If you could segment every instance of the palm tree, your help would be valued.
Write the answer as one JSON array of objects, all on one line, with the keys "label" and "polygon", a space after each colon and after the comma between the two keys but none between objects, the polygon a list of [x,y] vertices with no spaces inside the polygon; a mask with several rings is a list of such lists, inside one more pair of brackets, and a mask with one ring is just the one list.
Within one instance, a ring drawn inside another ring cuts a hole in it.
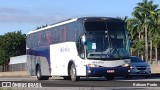
[{"label": "palm tree", "polygon": [[[144,37],[145,47],[145,60],[148,60],[148,34],[150,27],[151,29],[151,24],[152,20],[154,22],[153,16],[155,16],[155,14],[156,14],[158,10],[157,9],[158,5],[156,4],[157,5],[153,5],[153,1],[149,1],[149,2],[146,0],[141,1],[143,2],[137,3],[137,5],[134,9],[134,10],[132,14],[134,18],[135,17],[136,18],[138,23],[137,22],[138,26],[137,26],[138,28],[136,29],[140,29],[136,31],[141,31],[141,35]],[[152,37],[152,36],[153,35],[149,36]],[[151,44],[152,46],[152,41]]]},{"label": "palm tree", "polygon": [[[149,1],[151,2],[148,2],[148,8],[149,16],[149,20],[150,22],[148,27],[149,29],[148,33],[150,44],[150,59],[149,59],[152,64],[152,50],[153,46],[152,48],[153,45],[152,46],[153,43],[152,43],[154,40],[157,40],[158,37],[157,38],[157,34],[159,34],[158,29],[159,24],[158,26],[158,20],[160,13],[160,9],[157,9],[159,5],[157,4],[153,4],[153,1]],[[159,43],[156,41],[157,43],[155,43],[153,44],[157,44]],[[156,52],[155,54],[157,54]],[[154,45],[155,46],[157,45]]]},{"label": "palm tree", "polygon": [[148,42],[147,38],[148,40],[147,35],[147,27],[148,29],[147,24],[147,15],[148,13],[146,8],[147,2],[147,0],[143,0],[143,2],[141,3],[136,4],[138,5],[138,6],[134,8],[134,12],[132,13],[134,17],[136,17],[139,21],[139,23],[140,21],[142,25],[141,26],[142,30],[145,30],[143,32],[145,33],[144,38],[145,36],[145,60],[148,60]]},{"label": "palm tree", "polygon": [[141,28],[142,26],[141,27],[142,23],[136,18],[130,18],[132,19],[128,19],[127,22],[127,28],[129,31],[129,35],[132,42],[131,49],[131,54],[132,56],[132,51],[137,52],[138,52],[137,55],[140,56],[140,54],[142,59],[143,57],[143,52],[144,54],[143,50],[144,52],[143,47],[144,47],[143,44],[144,40],[143,42],[143,33]]},{"label": "palm tree", "polygon": [[[158,59],[158,49],[157,51],[159,44],[160,46],[160,36],[159,38],[160,34],[160,17],[158,17],[157,22],[157,24],[153,26],[155,26],[155,32],[152,38],[153,38],[153,46],[155,49],[155,60],[157,63]],[[156,20],[155,19],[155,21],[156,21]]]}]

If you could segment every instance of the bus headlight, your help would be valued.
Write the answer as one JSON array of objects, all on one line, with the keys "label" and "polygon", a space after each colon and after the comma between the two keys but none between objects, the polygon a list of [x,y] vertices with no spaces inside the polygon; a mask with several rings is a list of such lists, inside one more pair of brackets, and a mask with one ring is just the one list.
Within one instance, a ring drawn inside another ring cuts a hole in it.
[{"label": "bus headlight", "polygon": [[131,65],[129,64],[124,64],[120,66],[124,67],[129,67]]},{"label": "bus headlight", "polygon": [[93,64],[89,64],[86,66],[91,67],[101,67],[99,65]]}]

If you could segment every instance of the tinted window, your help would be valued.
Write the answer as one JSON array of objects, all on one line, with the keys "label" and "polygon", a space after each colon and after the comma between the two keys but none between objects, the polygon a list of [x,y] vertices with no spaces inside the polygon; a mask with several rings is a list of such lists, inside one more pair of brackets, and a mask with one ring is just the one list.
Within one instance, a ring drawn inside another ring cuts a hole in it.
[{"label": "tinted window", "polygon": [[85,22],[84,24],[86,31],[105,31],[107,29],[112,31],[117,30],[125,30],[125,23],[123,22],[114,22],[100,21],[94,21],[92,22]]},{"label": "tinted window", "polygon": [[54,44],[59,42],[59,38],[58,34],[59,36],[58,29],[57,27],[49,29],[51,30],[51,43]]},{"label": "tinted window", "polygon": [[70,41],[75,41],[75,40],[76,36],[75,38],[76,34],[75,36],[76,32],[75,29],[76,31],[75,27],[75,23],[71,23],[66,26],[68,26],[67,31],[67,40]]},{"label": "tinted window", "polygon": [[28,48],[32,48],[37,47],[38,44],[38,40],[37,33],[34,33],[27,36],[27,46]]}]

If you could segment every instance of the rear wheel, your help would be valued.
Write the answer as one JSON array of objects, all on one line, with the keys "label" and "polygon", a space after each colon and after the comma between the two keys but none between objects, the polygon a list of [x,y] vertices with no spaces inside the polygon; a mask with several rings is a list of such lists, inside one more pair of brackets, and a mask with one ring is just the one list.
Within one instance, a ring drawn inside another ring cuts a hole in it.
[{"label": "rear wheel", "polygon": [[37,79],[40,80],[48,80],[49,78],[49,76],[42,76],[41,71],[41,69],[39,65],[36,70]]},{"label": "rear wheel", "polygon": [[38,80],[42,80],[42,78],[40,66],[37,66],[36,72],[37,78]]},{"label": "rear wheel", "polygon": [[81,78],[79,77],[78,77],[76,73],[76,69],[74,64],[72,64],[70,70],[70,76],[72,81],[77,81]]}]

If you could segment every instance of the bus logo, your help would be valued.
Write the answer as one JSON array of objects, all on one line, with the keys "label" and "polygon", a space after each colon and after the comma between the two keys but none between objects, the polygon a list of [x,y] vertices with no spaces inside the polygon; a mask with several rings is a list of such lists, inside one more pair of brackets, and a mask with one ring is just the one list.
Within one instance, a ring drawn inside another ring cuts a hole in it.
[{"label": "bus logo", "polygon": [[63,45],[60,50],[60,52],[70,52],[70,48],[67,46],[63,47]]}]

